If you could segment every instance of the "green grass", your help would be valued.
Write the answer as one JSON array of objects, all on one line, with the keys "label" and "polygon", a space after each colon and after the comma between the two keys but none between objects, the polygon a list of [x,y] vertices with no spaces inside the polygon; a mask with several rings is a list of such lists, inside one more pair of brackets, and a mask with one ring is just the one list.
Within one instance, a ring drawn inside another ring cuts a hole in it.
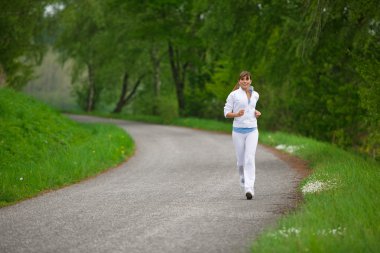
[{"label": "green grass", "polygon": [[252,247],[252,252],[377,252],[380,248],[380,213],[377,209],[380,205],[380,168],[379,163],[370,159],[345,151],[327,143],[323,143],[307,138],[281,133],[266,133],[261,135],[261,142],[275,146],[281,144],[300,148],[293,153],[310,163],[314,173],[301,183],[300,190],[304,189],[313,182],[321,182],[325,184],[320,191],[304,192],[304,202],[299,209],[281,219],[277,226],[269,229],[259,237]]},{"label": "green grass", "polygon": [[34,196],[44,191],[54,189],[77,182],[83,179],[97,174],[120,163],[133,153],[134,147],[133,141],[127,133],[116,126],[103,124],[81,124],[73,121],[34,99],[7,89],[0,89],[0,207],[5,206],[26,198]]},{"label": "green grass", "polygon": [[[271,133],[260,130],[259,142],[273,146],[283,145],[290,152],[308,162],[313,171],[312,175],[302,181],[299,190],[313,183],[320,182],[324,184],[321,191],[303,193],[304,201],[297,209],[286,215],[274,226],[266,230],[252,245],[252,252],[377,252],[380,248],[380,213],[378,209],[380,205],[380,166],[378,162],[341,149],[335,146],[308,138],[279,132]],[[190,118],[174,119],[170,124],[208,130],[231,133],[231,121],[220,122]],[[108,115],[99,113],[96,115],[162,124],[168,123],[158,117],[147,116]]]}]

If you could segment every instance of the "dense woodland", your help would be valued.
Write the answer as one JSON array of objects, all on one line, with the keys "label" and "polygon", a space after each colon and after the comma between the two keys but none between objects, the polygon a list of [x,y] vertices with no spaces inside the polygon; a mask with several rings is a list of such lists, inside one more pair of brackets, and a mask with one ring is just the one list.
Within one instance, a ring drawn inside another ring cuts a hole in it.
[{"label": "dense woodland", "polygon": [[379,160],[380,149],[380,0],[374,0],[305,0],[274,0],[270,1],[244,0],[230,1],[186,0],[84,0],[40,1],[17,0],[0,2],[0,85],[20,90],[33,76],[33,68],[40,63],[49,47],[59,54],[61,63],[72,61],[72,87],[78,105],[86,112],[111,108],[112,112],[157,115],[170,119],[176,117],[196,117],[223,120],[223,107],[227,96],[234,86],[241,70],[249,70],[253,75],[253,86],[260,94],[258,108],[262,113],[259,126],[267,130],[278,130],[296,133],[333,143],[349,149],[353,148]]}]

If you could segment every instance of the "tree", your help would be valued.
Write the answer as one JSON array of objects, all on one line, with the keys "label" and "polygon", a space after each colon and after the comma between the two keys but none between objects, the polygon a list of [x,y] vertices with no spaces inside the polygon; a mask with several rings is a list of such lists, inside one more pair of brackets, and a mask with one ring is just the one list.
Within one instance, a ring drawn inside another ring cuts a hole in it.
[{"label": "tree", "polygon": [[90,0],[88,1],[66,1],[64,10],[60,14],[60,25],[58,37],[56,43],[56,47],[59,51],[63,61],[74,58],[75,62],[74,70],[72,74],[73,83],[76,84],[75,88],[79,103],[87,112],[94,110],[104,86],[99,82],[102,78],[99,74],[104,66],[112,63],[112,59],[106,54],[110,51],[108,42],[105,38],[109,37],[107,29],[106,17],[104,12],[107,1]]},{"label": "tree", "polygon": [[1,13],[0,18],[0,31],[1,35],[0,40],[0,85],[6,85],[18,89],[25,85],[27,81],[31,79],[33,75],[33,66],[41,62],[43,54],[45,50],[44,42],[41,37],[41,31],[44,31],[44,13],[45,7],[52,1],[36,1],[18,0],[16,1],[1,1],[0,4]]},{"label": "tree", "polygon": [[125,5],[128,10],[130,15],[134,15],[141,22],[136,28],[136,34],[139,39],[145,41],[149,40],[153,41],[150,48],[153,70],[155,73],[154,85],[157,96],[159,93],[159,82],[157,78],[158,71],[158,67],[163,57],[161,52],[166,51],[166,59],[168,60],[173,81],[176,91],[178,106],[181,114],[185,114],[186,104],[185,98],[186,84],[187,80],[191,71],[201,61],[197,60],[203,55],[198,52],[203,50],[202,41],[198,36],[196,32],[200,24],[198,21],[199,17],[198,13],[194,12],[192,1],[172,0],[128,2]]},{"label": "tree", "polygon": [[[376,84],[379,78],[376,69],[378,65],[379,25],[379,1],[370,0],[363,4],[357,1],[278,1],[274,0],[265,2],[253,1],[239,1],[232,4],[227,1],[220,1],[217,5],[210,2],[209,12],[207,11],[202,33],[210,46],[209,52],[214,63],[210,70],[211,80],[208,86],[215,97],[220,97],[224,88],[228,94],[231,86],[232,74],[244,69],[252,69],[254,82],[262,96],[257,106],[264,107],[260,125],[273,130],[281,129],[333,142],[341,146],[350,147],[364,144],[369,150],[367,136],[371,136],[378,142],[378,132],[373,126],[378,123],[375,115],[378,115],[377,103],[379,94]],[[378,146],[374,145],[373,150],[378,150]]]}]

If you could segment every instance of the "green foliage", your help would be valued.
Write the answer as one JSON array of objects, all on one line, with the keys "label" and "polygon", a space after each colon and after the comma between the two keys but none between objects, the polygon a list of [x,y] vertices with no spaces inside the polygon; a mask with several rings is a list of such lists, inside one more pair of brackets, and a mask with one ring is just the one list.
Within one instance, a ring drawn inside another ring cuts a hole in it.
[{"label": "green foliage", "polygon": [[377,36],[371,36],[365,41],[359,40],[359,43],[364,43],[364,49],[356,53],[354,58],[356,69],[361,79],[359,90],[360,101],[360,105],[366,112],[363,116],[363,128],[369,131],[362,131],[365,136],[361,148],[364,152],[369,153],[372,157],[376,158],[380,157],[380,108],[380,45],[377,40],[380,36],[380,22],[371,24],[371,29],[376,32]]},{"label": "green foliage", "polygon": [[55,45],[59,51],[63,62],[71,59],[75,60],[72,74],[72,78],[74,85],[74,90],[77,96],[78,104],[85,110],[93,110],[96,106],[98,99],[103,88],[99,83],[97,73],[98,69],[103,65],[107,65],[108,62],[104,60],[104,55],[106,48],[102,39],[104,36],[104,31],[106,27],[105,22],[105,15],[102,6],[99,1],[93,0],[91,1],[83,1],[67,2],[65,7],[59,16],[59,28]]},{"label": "green foliage", "polygon": [[[223,62],[223,69],[217,64],[211,65],[209,72],[212,81],[205,87],[212,87],[211,92],[220,104],[223,89],[228,91],[226,83],[236,81],[230,76],[237,76],[242,69],[252,70],[253,76],[253,85],[260,94],[258,108],[263,113],[260,122],[260,126],[273,130],[281,129],[331,142],[343,147],[364,151],[378,158],[378,121],[375,116],[378,112],[379,93],[377,84],[379,79],[378,68],[379,15],[378,1],[372,0],[362,6],[355,1],[314,1],[306,3],[299,1],[272,1],[263,3],[254,1],[249,3],[241,1],[230,5],[226,2],[212,6],[202,32],[214,49],[210,49],[214,62]],[[215,47],[218,51],[223,49],[223,53],[215,52]],[[215,27],[221,28],[216,33]],[[225,43],[227,35],[229,43]],[[251,15],[246,15],[248,10]]]},{"label": "green foliage", "polygon": [[167,97],[161,97],[158,102],[158,114],[161,118],[165,124],[169,124],[169,123],[173,122],[174,119],[178,118],[179,115],[178,110],[178,104],[177,104],[175,99],[170,99]]},{"label": "green foliage", "polygon": [[[141,84],[124,110],[130,113],[159,115],[159,111],[172,111],[173,105],[172,100],[177,100],[179,114],[183,116],[222,119],[222,109],[228,94],[236,82],[238,74],[244,69],[253,73],[253,85],[260,94],[258,109],[262,111],[260,126],[273,130],[280,129],[309,136],[372,155],[377,160],[379,156],[378,105],[380,13],[377,0],[367,0],[363,4],[356,0],[320,1],[229,1],[179,0],[141,1],[101,0],[79,1],[65,0],[63,10],[59,11],[54,18],[49,19],[56,29],[53,40],[63,59],[74,59],[73,73],[74,91],[82,108],[87,110],[111,108],[121,96],[123,77],[127,74],[130,81],[126,88],[128,94],[133,88],[133,83],[142,78]],[[34,11],[42,10],[42,6],[36,4]]]},{"label": "green foliage", "polygon": [[33,77],[33,73],[32,68],[35,64],[40,62],[43,53],[45,49],[41,34],[45,27],[43,21],[44,6],[51,1],[37,1],[19,0],[17,1],[0,1],[0,8],[1,12],[0,19],[0,85],[4,84],[19,89],[25,85],[27,81]]},{"label": "green foliage", "polygon": [[83,125],[70,120],[40,102],[7,89],[0,89],[0,120],[1,124],[0,135],[0,206],[6,205],[15,201],[33,196],[45,190],[52,189],[78,181],[84,178],[98,173],[122,161],[133,152],[133,143],[130,137],[122,130],[114,126],[98,125]]},{"label": "green foliage", "polygon": [[[59,51],[63,61],[74,59],[75,63],[72,74],[72,80],[78,103],[84,110],[89,111],[96,109],[100,105],[116,103],[122,89],[123,76],[127,73],[132,80],[144,77],[149,71],[145,70],[148,52],[144,52],[146,47],[151,42],[140,40],[138,31],[141,27],[137,25],[139,22],[138,15],[131,14],[124,3],[118,6],[117,1],[111,0],[104,1],[94,0],[89,1],[68,1],[59,18],[59,30],[55,46]],[[128,91],[132,90],[131,84],[129,84]],[[143,61],[145,65],[141,65]]]}]

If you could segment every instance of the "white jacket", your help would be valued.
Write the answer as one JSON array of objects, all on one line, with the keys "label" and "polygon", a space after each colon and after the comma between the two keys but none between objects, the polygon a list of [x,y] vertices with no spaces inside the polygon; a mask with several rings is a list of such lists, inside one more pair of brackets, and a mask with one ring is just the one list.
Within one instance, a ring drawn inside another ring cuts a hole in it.
[{"label": "white jacket", "polygon": [[238,89],[231,92],[227,98],[226,103],[224,107],[224,116],[226,117],[227,113],[231,112],[235,113],[242,109],[245,109],[244,115],[240,117],[235,117],[233,123],[233,127],[246,128],[252,128],[257,127],[257,120],[255,114],[255,110],[256,104],[259,98],[259,94],[255,91],[252,93],[249,104],[248,98],[245,91],[240,87]]}]

